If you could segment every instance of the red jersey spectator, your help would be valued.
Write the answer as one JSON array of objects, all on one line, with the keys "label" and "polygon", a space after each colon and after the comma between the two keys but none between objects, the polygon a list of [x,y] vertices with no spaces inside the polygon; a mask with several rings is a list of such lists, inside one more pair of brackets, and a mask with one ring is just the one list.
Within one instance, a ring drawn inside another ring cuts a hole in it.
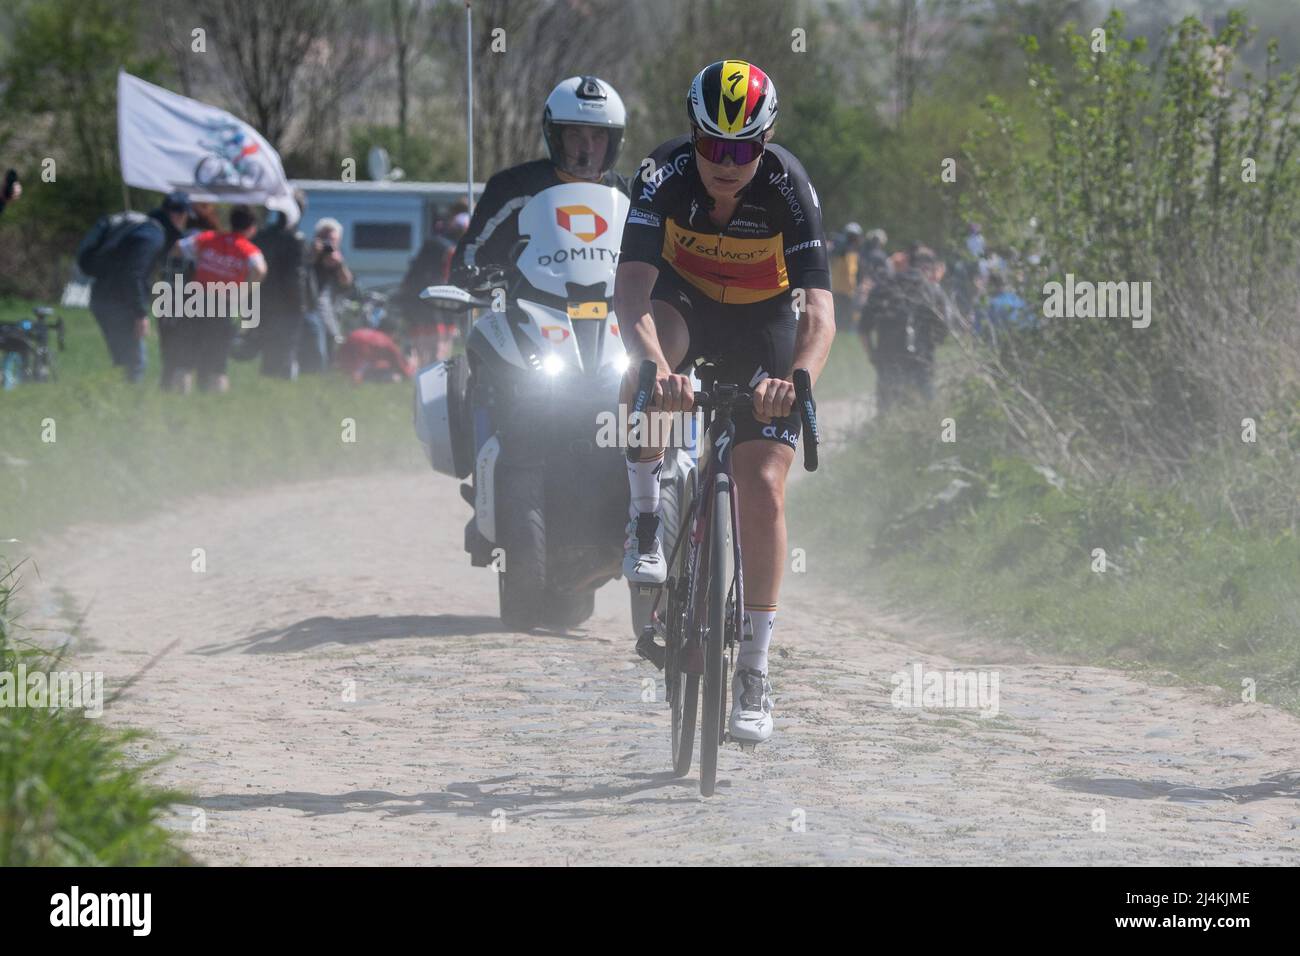
[{"label": "red jersey spectator", "polygon": [[355,384],[364,381],[397,381],[414,375],[414,367],[390,335],[379,329],[364,327],[351,332],[339,348],[336,358],[337,365],[350,376]]},{"label": "red jersey spectator", "polygon": [[[240,205],[233,208],[230,215],[231,228],[229,232],[205,231],[181,240],[179,246],[183,255],[195,262],[194,280],[206,287],[231,283],[239,284],[260,282],[266,275],[265,259],[250,239],[256,231],[256,223],[250,206]],[[175,366],[180,371],[196,370],[200,387],[224,392],[229,390],[227,364],[233,333],[232,308],[217,308],[214,314],[185,319],[184,347],[178,350]],[[224,296],[223,304],[252,299],[241,287],[234,296]],[[255,308],[247,318],[257,321],[259,317]]]}]

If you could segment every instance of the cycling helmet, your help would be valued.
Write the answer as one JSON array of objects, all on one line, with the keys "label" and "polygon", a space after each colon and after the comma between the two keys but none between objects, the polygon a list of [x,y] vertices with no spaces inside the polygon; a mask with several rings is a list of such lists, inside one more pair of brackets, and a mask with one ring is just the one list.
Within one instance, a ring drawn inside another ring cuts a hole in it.
[{"label": "cycling helmet", "polygon": [[742,60],[722,60],[709,65],[699,72],[692,82],[687,99],[688,114],[693,125],[704,133],[717,138],[732,140],[748,140],[763,137],[774,125],[777,113],[777,96],[774,84],[761,68]]},{"label": "cycling helmet", "polygon": [[602,176],[614,166],[621,148],[626,119],[626,111],[620,96],[609,84],[593,76],[579,76],[566,79],[556,86],[546,100],[543,121],[543,134],[549,158],[557,167],[563,168],[565,157],[561,134],[565,125],[581,125],[601,127],[609,129],[609,140],[604,159],[599,168]]}]

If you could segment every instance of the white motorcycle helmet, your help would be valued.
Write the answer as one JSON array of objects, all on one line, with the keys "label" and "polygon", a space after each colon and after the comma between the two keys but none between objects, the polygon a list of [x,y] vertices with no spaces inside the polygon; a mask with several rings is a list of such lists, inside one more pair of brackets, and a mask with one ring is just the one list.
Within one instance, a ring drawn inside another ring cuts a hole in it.
[{"label": "white motorcycle helmet", "polygon": [[543,121],[543,134],[550,161],[562,170],[565,166],[565,155],[562,139],[563,127],[567,125],[582,125],[609,129],[609,140],[605,156],[599,167],[599,175],[604,176],[614,165],[621,149],[626,119],[626,112],[622,99],[612,86],[594,76],[579,76],[566,79],[557,85],[546,100]]}]

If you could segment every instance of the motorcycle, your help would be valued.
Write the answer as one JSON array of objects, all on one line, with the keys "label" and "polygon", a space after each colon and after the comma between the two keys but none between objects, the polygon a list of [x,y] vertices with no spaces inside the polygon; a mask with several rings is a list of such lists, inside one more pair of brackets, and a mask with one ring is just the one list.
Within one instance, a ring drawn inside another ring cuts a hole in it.
[{"label": "motorcycle", "polygon": [[[460,493],[474,511],[465,528],[464,545],[473,565],[496,570],[502,623],[513,629],[576,627],[592,615],[596,589],[621,574],[623,535],[629,499],[622,434],[618,424],[618,392],[629,361],[612,306],[615,273],[628,200],[619,190],[590,183],[564,183],[539,192],[521,209],[514,268],[483,273],[477,287],[431,286],[420,297],[449,310],[484,310],[467,337],[465,354],[421,368],[416,377],[415,427],[434,471],[465,480]],[[670,448],[660,477],[665,553],[672,549],[679,509],[695,470],[686,447]],[[649,614],[650,593],[632,589],[633,635],[638,635]]]}]

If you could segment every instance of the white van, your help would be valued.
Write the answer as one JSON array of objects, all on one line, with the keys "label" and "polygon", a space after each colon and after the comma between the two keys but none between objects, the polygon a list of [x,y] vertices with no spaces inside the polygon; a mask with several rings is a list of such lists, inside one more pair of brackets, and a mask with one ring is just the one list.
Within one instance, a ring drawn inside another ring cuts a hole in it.
[{"label": "white van", "polygon": [[[360,289],[388,291],[400,284],[409,264],[431,233],[434,222],[445,215],[453,203],[466,198],[466,183],[386,181],[361,181],[350,183],[328,180],[293,180],[292,185],[303,190],[307,197],[306,213],[298,228],[308,237],[313,236],[316,223],[323,218],[334,218],[343,225],[342,254]],[[475,203],[483,191],[483,184],[474,184]]]}]

